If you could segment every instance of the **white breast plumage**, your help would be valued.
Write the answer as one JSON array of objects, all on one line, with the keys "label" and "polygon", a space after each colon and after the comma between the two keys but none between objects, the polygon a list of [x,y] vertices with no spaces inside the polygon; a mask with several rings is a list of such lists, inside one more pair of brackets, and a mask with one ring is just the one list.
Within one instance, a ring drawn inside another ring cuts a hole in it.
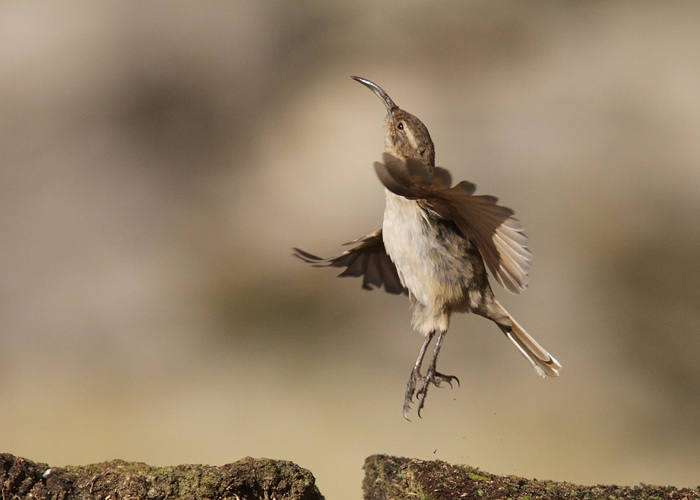
[{"label": "white breast plumage", "polygon": [[437,292],[431,289],[435,283],[431,267],[425,263],[435,249],[436,241],[427,232],[425,211],[419,206],[417,201],[405,199],[386,190],[386,206],[384,215],[383,228],[384,241],[387,252],[396,266],[403,284],[421,304],[429,307]]}]

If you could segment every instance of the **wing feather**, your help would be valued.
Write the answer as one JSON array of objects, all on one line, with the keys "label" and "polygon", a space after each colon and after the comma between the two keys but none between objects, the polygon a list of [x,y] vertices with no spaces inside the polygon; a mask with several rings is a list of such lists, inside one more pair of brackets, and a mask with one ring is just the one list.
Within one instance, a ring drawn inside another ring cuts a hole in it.
[{"label": "wing feather", "polygon": [[362,288],[369,290],[383,287],[390,294],[407,294],[408,292],[402,284],[395,266],[386,252],[382,236],[382,231],[378,230],[366,236],[345,244],[356,246],[333,258],[324,259],[294,247],[294,256],[316,267],[330,267],[345,268],[338,277],[363,277]]},{"label": "wing feather", "polygon": [[380,179],[387,189],[396,194],[411,199],[421,199],[440,216],[454,222],[465,237],[472,241],[478,249],[491,273],[502,286],[514,293],[518,293],[528,286],[531,254],[527,247],[529,238],[523,233],[523,224],[513,217],[514,213],[510,208],[497,205],[498,199],[490,195],[474,195],[477,186],[467,181],[463,181],[450,188],[451,176],[446,169],[437,166],[432,172],[424,164],[415,160],[403,161],[385,152],[384,163],[375,162],[375,169]]}]

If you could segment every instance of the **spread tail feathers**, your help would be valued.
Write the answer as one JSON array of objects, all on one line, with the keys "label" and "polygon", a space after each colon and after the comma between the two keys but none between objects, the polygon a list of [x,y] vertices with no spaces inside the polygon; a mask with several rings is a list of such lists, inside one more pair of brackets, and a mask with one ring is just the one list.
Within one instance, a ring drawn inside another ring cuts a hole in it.
[{"label": "spread tail feathers", "polygon": [[544,378],[549,377],[557,377],[561,368],[561,364],[534,340],[525,330],[499,303],[498,305],[509,321],[510,325],[503,324],[497,322],[498,325],[505,334],[531,364],[539,376]]}]

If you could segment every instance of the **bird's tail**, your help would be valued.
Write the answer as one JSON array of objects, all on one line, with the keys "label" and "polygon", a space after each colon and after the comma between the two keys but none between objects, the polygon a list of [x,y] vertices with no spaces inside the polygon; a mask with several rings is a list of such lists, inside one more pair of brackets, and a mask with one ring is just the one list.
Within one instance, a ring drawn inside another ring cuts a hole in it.
[{"label": "bird's tail", "polygon": [[495,321],[504,333],[531,364],[539,376],[544,378],[549,377],[557,377],[562,366],[559,362],[537,343],[513,317],[495,300],[495,304],[505,316]]}]

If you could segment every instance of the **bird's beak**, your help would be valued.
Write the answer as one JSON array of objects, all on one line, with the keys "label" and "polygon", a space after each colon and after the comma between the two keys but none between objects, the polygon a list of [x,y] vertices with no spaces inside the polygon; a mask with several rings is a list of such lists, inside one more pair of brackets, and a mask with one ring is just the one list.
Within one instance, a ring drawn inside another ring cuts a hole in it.
[{"label": "bird's beak", "polygon": [[352,76],[353,79],[364,85],[368,88],[380,98],[384,103],[387,109],[387,111],[391,119],[393,119],[393,113],[398,107],[384,90],[380,87],[374,83],[366,79],[356,76]]}]

